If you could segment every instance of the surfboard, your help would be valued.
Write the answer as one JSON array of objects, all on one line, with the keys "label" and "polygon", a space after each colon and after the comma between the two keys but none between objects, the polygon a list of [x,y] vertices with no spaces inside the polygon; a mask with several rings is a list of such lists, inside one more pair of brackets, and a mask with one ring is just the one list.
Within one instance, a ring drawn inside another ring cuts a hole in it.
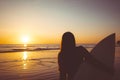
[{"label": "surfboard", "polygon": [[[109,68],[114,70],[114,66],[115,52],[115,34],[113,34],[109,35],[109,36],[105,38],[101,41],[94,47],[90,53],[92,56],[93,56],[99,61],[104,64]],[[78,70],[78,71],[74,77],[74,79],[72,80],[114,80],[112,79],[113,77],[114,76],[105,71],[89,63],[85,62],[83,62],[80,66]]]}]

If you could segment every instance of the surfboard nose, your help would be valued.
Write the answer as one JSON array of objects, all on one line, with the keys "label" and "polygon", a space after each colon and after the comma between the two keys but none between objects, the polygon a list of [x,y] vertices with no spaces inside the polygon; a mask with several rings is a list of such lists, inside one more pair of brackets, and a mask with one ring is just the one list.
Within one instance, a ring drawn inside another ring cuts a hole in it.
[{"label": "surfboard nose", "polygon": [[115,33],[114,33],[110,35],[105,38],[96,45],[91,52],[92,55],[101,62],[103,63],[110,68],[112,68],[113,70],[114,66],[115,54]]}]

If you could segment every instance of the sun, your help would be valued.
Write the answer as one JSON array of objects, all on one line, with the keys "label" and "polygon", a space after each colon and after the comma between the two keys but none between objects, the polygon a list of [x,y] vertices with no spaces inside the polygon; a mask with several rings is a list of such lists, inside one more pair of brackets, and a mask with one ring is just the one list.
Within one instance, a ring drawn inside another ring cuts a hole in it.
[{"label": "sun", "polygon": [[23,36],[22,38],[22,42],[27,43],[29,42],[29,37],[27,36]]}]

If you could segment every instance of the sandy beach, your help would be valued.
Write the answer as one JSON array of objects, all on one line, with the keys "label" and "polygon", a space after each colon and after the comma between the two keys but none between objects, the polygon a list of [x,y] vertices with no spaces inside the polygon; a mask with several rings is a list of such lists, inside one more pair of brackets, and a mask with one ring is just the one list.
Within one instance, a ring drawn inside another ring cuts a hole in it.
[{"label": "sandy beach", "polygon": [[[22,52],[5,53],[0,53],[0,80],[58,80],[59,76],[58,78],[59,73],[58,70],[57,57],[59,50],[44,50],[44,51],[24,52],[26,51]],[[115,60],[115,73],[114,80],[120,80],[119,73],[120,75],[120,47],[116,47]]]}]

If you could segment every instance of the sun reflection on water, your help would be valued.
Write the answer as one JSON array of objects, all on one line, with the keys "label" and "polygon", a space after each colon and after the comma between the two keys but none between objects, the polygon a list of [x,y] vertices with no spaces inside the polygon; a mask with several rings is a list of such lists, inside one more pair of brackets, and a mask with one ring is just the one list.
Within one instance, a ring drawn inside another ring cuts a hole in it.
[{"label": "sun reflection on water", "polygon": [[24,44],[25,49],[27,46],[27,44]]},{"label": "sun reflection on water", "polygon": [[27,64],[28,60],[27,62],[28,57],[28,53],[26,51],[24,52],[23,53],[23,69],[27,69]]},{"label": "sun reflection on water", "polygon": [[23,69],[27,69],[27,63],[25,62],[23,62]]},{"label": "sun reflection on water", "polygon": [[23,53],[23,60],[27,60],[28,56],[26,51],[24,52]]}]

